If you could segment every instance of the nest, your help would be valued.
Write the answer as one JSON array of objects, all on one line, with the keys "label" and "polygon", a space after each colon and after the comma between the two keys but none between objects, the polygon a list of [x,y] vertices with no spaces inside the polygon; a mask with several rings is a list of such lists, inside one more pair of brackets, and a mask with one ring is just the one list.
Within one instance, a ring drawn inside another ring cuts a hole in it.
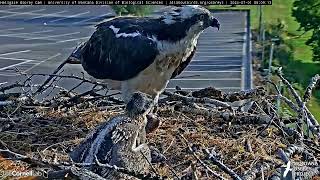
[{"label": "nest", "polygon": [[[158,149],[160,153],[166,157],[166,161],[152,164],[152,169],[148,175],[139,175],[123,170],[123,172],[142,179],[261,179],[261,177],[275,178],[280,177],[284,166],[290,162],[296,174],[300,172],[309,173],[300,176],[316,177],[320,170],[319,126],[312,115],[304,104],[310,99],[311,92],[320,76],[314,76],[303,98],[299,97],[287,80],[279,73],[278,75],[292,92],[292,98],[285,97],[279,93],[267,94],[263,87],[229,94],[224,93],[211,87],[193,92],[178,90],[174,92],[164,92],[164,98],[159,101],[158,116],[162,124],[157,130],[147,135],[148,144]],[[93,81],[94,88],[84,93],[76,93],[71,90],[59,89],[59,93],[52,97],[42,101],[36,100],[35,96],[57,86],[44,84],[35,91],[28,82],[35,75],[31,75],[23,82],[7,86],[1,85],[0,91],[4,92],[0,96],[0,172],[19,171],[21,176],[40,176],[45,174],[51,178],[61,177],[68,178],[78,177],[79,173],[71,168],[85,171],[81,165],[74,164],[69,160],[68,153],[85,138],[88,133],[101,123],[116,115],[123,113],[125,105],[111,94],[103,95],[96,93],[106,87]],[[276,100],[281,100],[296,112],[295,116],[283,118],[274,107]],[[81,82],[91,83],[91,81],[78,77]],[[12,88],[18,88],[17,92],[11,92]],[[74,76],[63,76],[63,78],[74,78]],[[90,172],[86,172],[88,176],[94,177]],[[5,177],[9,178],[12,174],[7,173]],[[57,172],[63,171],[62,176]],[[26,88],[31,88],[27,92]]]}]

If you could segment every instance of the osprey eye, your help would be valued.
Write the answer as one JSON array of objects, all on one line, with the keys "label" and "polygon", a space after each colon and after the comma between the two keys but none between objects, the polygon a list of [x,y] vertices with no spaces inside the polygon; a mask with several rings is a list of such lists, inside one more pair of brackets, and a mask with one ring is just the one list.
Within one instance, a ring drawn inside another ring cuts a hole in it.
[{"label": "osprey eye", "polygon": [[200,20],[204,20],[204,15],[200,15],[200,19],[199,17]]}]

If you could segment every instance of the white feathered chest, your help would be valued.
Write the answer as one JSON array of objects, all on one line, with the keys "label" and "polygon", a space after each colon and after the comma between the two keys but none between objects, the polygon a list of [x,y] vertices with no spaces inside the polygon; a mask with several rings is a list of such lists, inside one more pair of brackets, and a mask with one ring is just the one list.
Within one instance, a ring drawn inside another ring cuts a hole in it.
[{"label": "white feathered chest", "polygon": [[194,49],[197,43],[198,38],[200,34],[203,30],[199,30],[200,23],[199,25],[195,25],[188,31],[187,36],[179,41],[175,42],[163,41],[158,41],[155,36],[151,38],[156,42],[159,50],[159,54],[154,62],[147,68],[137,76],[135,78],[128,80],[124,83],[121,89],[126,91],[122,94],[130,94],[138,90],[154,96],[161,94],[167,85],[169,81],[172,74],[181,62],[185,61],[190,55]]}]

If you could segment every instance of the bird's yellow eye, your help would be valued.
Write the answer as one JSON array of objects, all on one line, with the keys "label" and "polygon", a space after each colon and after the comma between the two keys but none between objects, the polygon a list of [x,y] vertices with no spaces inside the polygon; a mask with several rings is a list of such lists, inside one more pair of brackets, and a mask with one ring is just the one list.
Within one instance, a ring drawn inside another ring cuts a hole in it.
[{"label": "bird's yellow eye", "polygon": [[199,17],[200,20],[204,20],[204,15],[200,15],[200,19]]}]

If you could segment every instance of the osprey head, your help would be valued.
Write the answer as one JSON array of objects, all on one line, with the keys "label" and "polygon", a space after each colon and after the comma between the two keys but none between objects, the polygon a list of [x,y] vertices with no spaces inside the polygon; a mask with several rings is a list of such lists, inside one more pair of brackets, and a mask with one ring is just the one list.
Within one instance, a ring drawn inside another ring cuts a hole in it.
[{"label": "osprey head", "polygon": [[[189,21],[195,24],[199,24],[200,28],[204,30],[205,29],[209,27],[214,27],[218,29],[219,30],[220,29],[220,25],[219,21],[215,18],[213,16],[211,12],[207,9],[201,6],[197,5],[189,6],[191,5],[185,5],[187,6],[182,6],[179,14],[181,19],[183,19],[187,21]],[[175,10],[178,11],[180,10]]]},{"label": "osprey head", "polygon": [[147,97],[148,96],[140,92],[137,92],[133,94],[129,102],[127,103],[126,108],[127,113],[132,117],[136,117],[141,115],[145,115],[149,113],[151,111],[153,103],[151,99]]}]

